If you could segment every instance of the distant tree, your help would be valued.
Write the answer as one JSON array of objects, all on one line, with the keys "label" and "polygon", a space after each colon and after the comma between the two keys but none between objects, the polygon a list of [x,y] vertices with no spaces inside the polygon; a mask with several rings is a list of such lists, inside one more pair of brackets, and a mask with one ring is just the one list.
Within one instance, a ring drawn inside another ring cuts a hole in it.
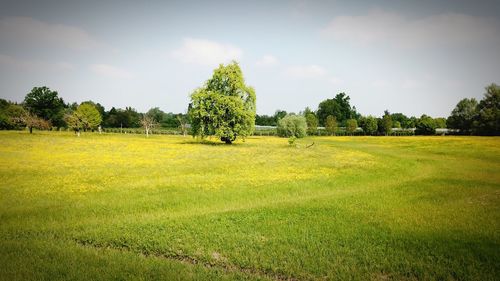
[{"label": "distant tree", "polygon": [[34,87],[26,96],[23,103],[26,109],[32,114],[50,122],[53,126],[60,127],[64,126],[64,114],[65,104],[62,98],[58,97],[58,93],[49,89],[48,87]]},{"label": "distant tree", "polygon": [[438,128],[445,128],[447,127],[446,123],[446,119],[441,117],[437,117],[439,118],[434,118],[435,124],[437,129]]},{"label": "distant tree", "polygon": [[478,113],[477,108],[478,104],[477,100],[473,98],[469,99],[466,98],[459,101],[456,106],[453,110],[448,118],[446,123],[448,128],[453,129],[458,129],[463,134],[471,134],[473,129],[473,123]]},{"label": "distant tree", "polygon": [[[101,123],[103,122],[106,114],[105,108],[99,103],[96,103],[92,101],[85,101],[80,104],[85,104],[87,103],[95,107],[100,114],[101,116]],[[77,106],[72,105],[71,107],[74,107],[73,110],[77,110],[76,109],[78,106],[78,104],[74,103]]]},{"label": "distant tree", "polygon": [[69,109],[72,113],[72,111],[76,110],[79,104],[76,102],[74,102],[70,104],[69,103],[66,105],[66,109]]},{"label": "distant tree", "polygon": [[130,128],[136,128],[140,127],[140,115],[134,108],[130,107],[126,107],[125,109],[126,110],[122,112],[124,120],[127,120],[127,127]]},{"label": "distant tree", "polygon": [[275,116],[261,115],[256,115],[256,122],[255,120],[256,125],[265,126],[275,126],[277,125]]},{"label": "distant tree", "polygon": [[391,133],[392,129],[392,120],[391,115],[388,110],[385,110],[382,119],[382,130],[383,134],[387,136],[388,135]]},{"label": "distant tree", "polygon": [[0,99],[0,129],[18,129],[22,126],[25,126],[25,124],[22,124],[15,120],[17,120],[26,113],[26,110],[21,106],[17,104],[12,103],[3,99]]},{"label": "distant tree", "polygon": [[158,124],[158,123],[153,115],[154,113],[152,115],[148,114],[150,112],[148,112],[141,117],[140,122],[141,126],[144,128],[146,135],[146,137],[149,137],[149,134],[151,130],[155,128]]},{"label": "distant tree", "polygon": [[352,135],[356,130],[358,126],[356,119],[348,119],[346,122],[346,133],[350,135]]},{"label": "distant tree", "polygon": [[[113,128],[120,127],[120,125],[117,119],[117,109],[114,107],[112,107],[109,111],[105,113],[104,121],[103,122],[105,127],[111,127]],[[75,109],[76,111],[76,108]]]},{"label": "distant tree", "polygon": [[317,134],[318,126],[318,120],[315,115],[311,112],[306,115],[305,115],[307,126],[307,134],[309,135],[313,135]]},{"label": "distant tree", "polygon": [[247,136],[252,134],[255,125],[256,103],[256,99],[255,92],[253,88],[245,84],[242,72],[237,62],[233,62],[225,66],[221,64],[218,68],[214,70],[212,78],[207,81],[204,86],[196,90],[191,96],[191,102],[189,105],[188,113],[190,117],[193,136],[197,135],[203,137],[211,135],[215,135],[227,144],[231,144],[238,136],[245,138]]},{"label": "distant tree", "polygon": [[400,129],[401,127],[401,123],[398,121],[393,121],[393,123],[392,127],[395,128]]},{"label": "distant tree", "polygon": [[102,120],[101,115],[97,109],[96,106],[91,103],[81,103],[73,113],[65,115],[65,120],[69,127],[73,129],[78,136],[80,136],[80,130],[88,131],[86,130],[92,130],[96,128],[101,124]]},{"label": "distant tree", "polygon": [[313,112],[309,107],[306,107],[303,112],[302,115],[306,117],[307,120],[307,115],[310,114],[316,115],[315,114],[314,110]]},{"label": "distant tree", "polygon": [[24,111],[21,115],[14,117],[12,117],[11,121],[19,125],[26,126],[29,130],[30,134],[32,134],[34,128],[42,130],[47,130],[51,128],[51,124],[50,121],[48,121],[35,115],[36,114],[26,111]]},{"label": "distant tree", "polygon": [[[158,124],[162,122],[164,118],[165,114],[159,107],[156,107],[149,109],[146,114],[147,116],[151,118]],[[141,120],[141,125],[143,125],[142,122]]]},{"label": "distant tree", "polygon": [[414,116],[411,116],[408,121],[407,127],[406,125],[405,128],[415,128],[418,121],[418,118]]},{"label": "distant tree", "polygon": [[161,124],[162,127],[167,128],[177,128],[180,126],[178,118],[177,118],[179,114],[175,114],[170,112],[163,114],[163,118],[160,124]]},{"label": "distant tree", "polygon": [[416,125],[415,135],[434,135],[436,131],[436,127],[435,120],[431,117],[424,114],[419,119]]},{"label": "distant tree", "polygon": [[75,133],[79,138],[80,134],[80,133],[83,128],[83,119],[76,110],[75,111],[66,115],[65,116],[65,121],[69,128],[73,129]]},{"label": "distant tree", "polygon": [[360,122],[361,127],[366,135],[376,135],[378,129],[377,118],[372,116],[368,116],[366,117],[361,117]]},{"label": "distant tree", "polygon": [[477,115],[474,122],[474,129],[477,134],[484,135],[500,135],[500,85],[492,84],[486,87],[486,92],[483,99],[479,103],[477,107]]},{"label": "distant tree", "polygon": [[337,121],[335,117],[331,115],[330,115],[326,117],[325,128],[328,134],[331,135],[335,135],[338,129],[338,125]]},{"label": "distant tree", "polygon": [[288,113],[286,111],[282,110],[277,110],[274,115],[273,114],[275,124],[277,125],[279,120],[285,117]]},{"label": "distant tree", "polygon": [[126,107],[125,109],[117,109],[112,107],[110,111],[106,114],[106,119],[103,124],[107,127],[120,128],[120,127],[127,128],[135,128],[140,127],[140,120],[141,116],[136,110],[130,107]]},{"label": "distant tree", "polygon": [[76,111],[82,118],[82,127],[84,131],[97,129],[96,128],[101,124],[102,120],[102,117],[96,106],[90,103],[83,103],[78,106],[78,107]]},{"label": "distant tree", "polygon": [[[400,128],[405,128],[405,129],[414,127],[411,124],[411,120],[407,116],[402,113],[392,113],[391,116],[392,121],[395,123],[395,122],[399,122],[400,126]],[[395,126],[393,125],[393,127],[397,127]]]},{"label": "distant tree", "polygon": [[0,98],[0,110],[3,110],[8,107],[8,106],[12,103],[4,99]]},{"label": "distant tree", "polygon": [[342,125],[344,125],[347,119],[358,119],[359,115],[356,111],[355,107],[351,107],[350,102],[350,97],[343,93],[339,93],[332,99],[327,99],[321,102],[318,107],[317,113],[317,117],[319,120],[319,124],[324,125],[326,124],[326,118],[330,115],[334,116],[338,122]]},{"label": "distant tree", "polygon": [[307,125],[305,117],[301,115],[293,115],[289,114],[283,118],[278,121],[277,132],[279,136],[284,137],[290,137],[295,136],[293,137],[301,138],[306,136],[307,129]]}]

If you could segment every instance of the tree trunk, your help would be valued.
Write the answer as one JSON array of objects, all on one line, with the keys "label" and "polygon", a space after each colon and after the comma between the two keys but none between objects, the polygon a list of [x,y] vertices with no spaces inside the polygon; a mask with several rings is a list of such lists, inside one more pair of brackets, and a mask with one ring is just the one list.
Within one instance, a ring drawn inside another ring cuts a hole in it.
[{"label": "tree trunk", "polygon": [[149,131],[147,127],[146,128],[146,137],[150,136],[149,135]]},{"label": "tree trunk", "polygon": [[80,130],[77,130],[77,137],[80,137]]},{"label": "tree trunk", "polygon": [[29,126],[29,130],[30,134],[32,134],[33,128],[32,126]]}]

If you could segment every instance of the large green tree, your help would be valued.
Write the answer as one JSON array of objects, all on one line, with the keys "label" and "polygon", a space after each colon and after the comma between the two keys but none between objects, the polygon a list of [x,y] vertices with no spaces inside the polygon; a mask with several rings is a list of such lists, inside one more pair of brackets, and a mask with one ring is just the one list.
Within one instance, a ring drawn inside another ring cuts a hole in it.
[{"label": "large green tree", "polygon": [[188,112],[191,122],[192,134],[202,137],[213,135],[217,136],[223,141],[228,144],[232,143],[238,136],[244,138],[252,133],[255,125],[256,103],[256,99],[255,92],[253,88],[245,84],[243,74],[237,62],[233,62],[227,65],[221,65],[213,71],[213,76],[206,82],[204,86],[195,90],[191,97],[191,101],[189,105]]},{"label": "large green tree", "polygon": [[478,104],[477,100],[473,98],[469,99],[466,98],[459,101],[456,106],[451,113],[447,120],[447,124],[448,128],[452,129],[456,129],[460,130],[460,133],[465,134],[471,134],[472,132],[474,119],[476,118],[477,112],[477,108]]},{"label": "large green tree", "polygon": [[358,119],[359,115],[356,111],[355,107],[351,107],[350,103],[350,97],[343,93],[339,93],[332,99],[327,99],[321,102],[318,107],[317,114],[316,114],[319,120],[320,125],[326,125],[326,118],[330,115],[334,116],[341,125],[345,125],[346,119]]},{"label": "large green tree", "polygon": [[486,87],[486,92],[483,99],[479,103],[477,107],[477,115],[474,122],[474,129],[477,134],[484,135],[500,135],[500,85],[492,84]]},{"label": "large green tree", "polygon": [[31,113],[50,122],[53,126],[60,127],[64,126],[64,114],[65,104],[63,99],[59,97],[57,92],[51,90],[47,87],[34,87],[26,96],[23,103],[27,110]]}]

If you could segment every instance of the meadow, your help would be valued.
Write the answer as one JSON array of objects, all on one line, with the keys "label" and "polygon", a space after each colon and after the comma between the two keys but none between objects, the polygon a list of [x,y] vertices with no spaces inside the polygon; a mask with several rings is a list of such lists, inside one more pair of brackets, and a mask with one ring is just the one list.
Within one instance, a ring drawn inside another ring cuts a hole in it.
[{"label": "meadow", "polygon": [[310,137],[298,140],[296,146],[289,146],[287,139],[274,137],[253,137],[228,145],[179,136],[83,133],[78,139],[72,133],[0,131],[0,280],[498,280],[500,273],[500,137]]}]

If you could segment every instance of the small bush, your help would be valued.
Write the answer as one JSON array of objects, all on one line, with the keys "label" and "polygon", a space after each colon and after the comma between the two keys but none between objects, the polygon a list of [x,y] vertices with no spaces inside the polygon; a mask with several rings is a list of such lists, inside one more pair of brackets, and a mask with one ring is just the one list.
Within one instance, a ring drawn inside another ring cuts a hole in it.
[{"label": "small bush", "polygon": [[307,129],[307,125],[305,117],[300,115],[287,115],[278,121],[277,132],[280,137],[290,137],[294,136],[298,138],[301,138],[306,136]]}]

